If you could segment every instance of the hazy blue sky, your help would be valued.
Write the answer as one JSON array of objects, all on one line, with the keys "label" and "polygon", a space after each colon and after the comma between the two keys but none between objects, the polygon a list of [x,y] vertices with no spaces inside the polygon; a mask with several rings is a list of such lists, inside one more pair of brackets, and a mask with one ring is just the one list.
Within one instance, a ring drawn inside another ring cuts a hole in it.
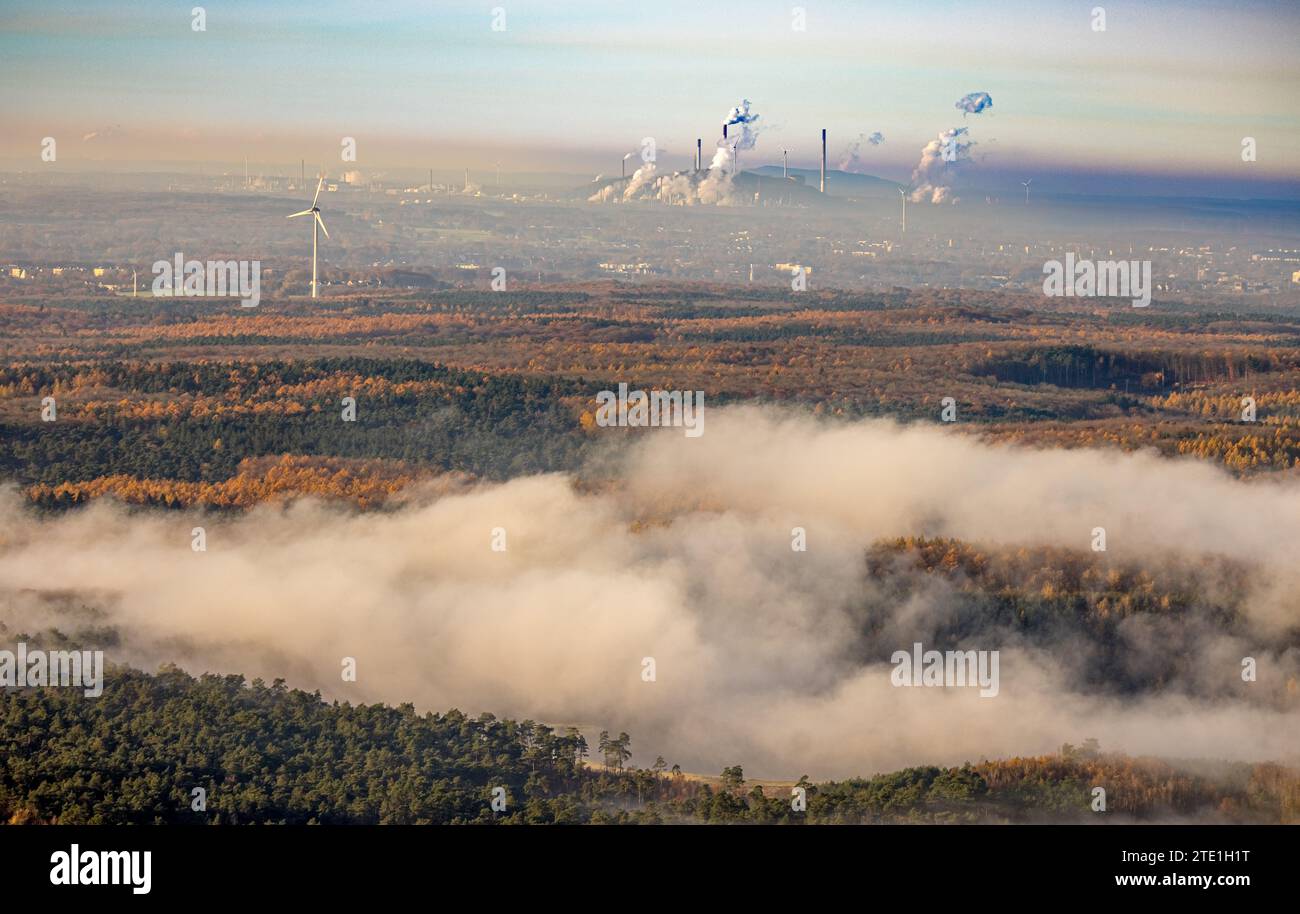
[{"label": "hazy blue sky", "polygon": [[[748,97],[766,127],[749,162],[778,162],[785,146],[794,162],[813,164],[819,128],[829,128],[833,160],[858,133],[883,132],[886,142],[863,153],[863,169],[903,178],[916,162],[922,145],[946,127],[970,126],[978,168],[1036,173],[1146,172],[1213,175],[1230,180],[1300,180],[1300,4],[1287,2],[943,2],[612,2],[453,2],[241,0],[206,3],[207,32],[191,31],[191,1],[0,2],[0,157],[37,164],[41,137],[55,136],[64,163],[132,160],[337,162],[340,137],[356,137],[362,169],[403,165],[541,167],[579,172],[617,169],[620,154],[652,135],[670,164],[684,160],[698,135],[710,145],[728,108]],[[976,89],[992,93],[994,108],[964,121],[953,102]],[[1255,136],[1260,151],[1254,167],[1240,162],[1241,140]],[[791,29],[793,6],[806,8],[807,31]],[[1091,9],[1105,7],[1107,31],[1093,32]],[[506,31],[491,30],[493,6],[506,9]]]}]

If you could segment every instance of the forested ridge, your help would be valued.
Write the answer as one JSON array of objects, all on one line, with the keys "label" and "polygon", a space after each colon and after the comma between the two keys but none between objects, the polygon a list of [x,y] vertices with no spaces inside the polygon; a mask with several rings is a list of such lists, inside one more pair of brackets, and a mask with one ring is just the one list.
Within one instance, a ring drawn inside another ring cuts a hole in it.
[{"label": "forested ridge", "polygon": [[[1091,740],[1049,756],[969,763],[949,768],[926,766],[837,782],[752,785],[738,763],[710,782],[683,774],[660,757],[644,768],[627,767],[632,737],[603,733],[594,753],[579,730],[454,711],[420,714],[412,707],[325,702],[320,695],[234,675],[191,676],[172,666],[151,674],[123,667],[109,667],[102,697],[87,700],[77,689],[4,689],[0,696],[0,823],[309,824],[891,823],[1099,821],[1090,806],[1092,787],[1106,785],[1111,819],[1146,821],[1193,818],[1207,822],[1300,822],[1300,772],[1270,764],[1183,765],[1102,753]],[[492,810],[493,787],[505,788],[506,810]],[[792,798],[798,786],[806,793],[806,810],[795,810]],[[194,788],[206,790],[206,809],[194,810]]]},{"label": "forested ridge", "polygon": [[[63,511],[105,497],[145,508],[238,511],[304,496],[343,500],[362,510],[382,510],[472,483],[551,471],[572,473],[579,487],[600,488],[598,449],[643,432],[595,427],[595,392],[626,382],[632,389],[703,390],[710,410],[735,401],[786,405],[836,423],[874,416],[937,423],[943,397],[957,404],[953,430],[1030,447],[1111,447],[1214,462],[1241,476],[1293,475],[1300,466],[1300,321],[1286,314],[1246,316],[1178,307],[1154,313],[939,289],[872,294],[816,292],[792,305],[784,291],[681,284],[623,287],[609,283],[523,292],[433,291],[265,301],[257,310],[215,309],[212,301],[114,298],[0,303],[9,333],[0,345],[0,483],[12,483],[38,511]],[[1078,733],[1055,755],[904,769],[836,782],[753,782],[737,758],[717,777],[683,773],[611,719],[583,732],[493,716],[338,703],[273,682],[112,668],[98,700],[71,689],[0,689],[0,822],[337,823],[536,823],[667,822],[824,823],[1096,821],[1090,790],[1106,786],[1111,820],[1296,823],[1297,771],[1276,765],[1174,763],[1109,754]],[[1083,531],[1076,548],[1010,548],[913,535],[874,543],[866,552],[843,657],[854,664],[880,661],[918,634],[890,627],[890,606],[943,606],[922,631],[927,644],[1059,650],[1063,684],[1089,696],[1240,700],[1257,709],[1294,710],[1300,695],[1294,669],[1246,688],[1234,665],[1247,651],[1294,657],[1300,632],[1258,633],[1243,609],[1262,576],[1245,562],[1089,553]],[[104,647],[119,643],[89,595],[76,637]],[[1231,677],[1203,676],[1208,644],[1232,647]],[[38,599],[78,603],[83,595],[50,590]],[[58,421],[42,421],[44,397],[57,401]],[[505,788],[507,810],[491,810],[492,788]],[[807,810],[791,808],[792,787],[806,790]],[[192,789],[207,790],[207,809],[192,810]],[[356,422],[341,417],[344,397],[356,399]]]},{"label": "forested ridge", "polygon": [[[416,479],[449,472],[496,480],[537,472],[582,472],[599,435],[592,420],[597,391],[617,388],[703,391],[710,407],[744,401],[783,404],[830,418],[890,417],[909,422],[937,422],[945,397],[955,404],[954,428],[1030,446],[1152,448],[1167,456],[1209,460],[1244,475],[1295,471],[1300,464],[1300,321],[1282,314],[1239,315],[1174,306],[1159,314],[1035,303],[1018,296],[938,290],[811,293],[796,306],[769,288],[728,289],[689,283],[630,287],[596,284],[503,293],[467,289],[376,294],[360,292],[315,301],[267,299],[258,309],[214,309],[210,301],[111,298],[0,302],[8,333],[0,360],[0,481],[13,481],[42,509],[66,509],[104,495],[155,507],[248,508],[252,494],[278,499],[315,494],[376,508]],[[245,461],[287,460],[300,470],[268,481],[251,473]],[[350,462],[353,480],[322,480],[320,467],[333,460]],[[356,422],[340,421],[343,397],[356,400]],[[57,421],[41,418],[46,397],[57,402]]]},{"label": "forested ridge", "polygon": [[[127,477],[139,481],[221,484],[240,474],[243,460],[284,456],[406,462],[425,471],[457,471],[491,479],[574,466],[585,443],[564,403],[588,388],[578,381],[482,374],[418,361],[341,358],[252,364],[233,360],[181,363],[112,362],[86,366],[22,366],[0,371],[0,393],[50,392],[63,403],[58,422],[0,422],[0,473],[32,486],[29,497],[41,506],[68,506],[98,492],[120,492],[120,485],[82,486],[109,477]],[[343,397],[356,400],[356,422],[340,421]],[[132,390],[132,397],[95,395],[97,390]]]}]

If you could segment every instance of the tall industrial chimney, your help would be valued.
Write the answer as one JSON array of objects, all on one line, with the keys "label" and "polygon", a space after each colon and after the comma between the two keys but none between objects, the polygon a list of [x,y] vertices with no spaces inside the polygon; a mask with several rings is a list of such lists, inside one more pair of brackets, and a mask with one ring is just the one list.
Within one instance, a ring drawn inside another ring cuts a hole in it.
[{"label": "tall industrial chimney", "polygon": [[701,170],[702,164],[702,139],[697,137],[697,150],[695,168],[697,172]]},{"label": "tall industrial chimney", "polygon": [[820,189],[823,194],[826,192],[826,130],[824,127],[821,132],[821,143],[822,147],[821,154],[821,178]]},{"label": "tall industrial chimney", "polygon": [[723,139],[726,140],[728,136],[728,125],[724,123],[723,126]]}]

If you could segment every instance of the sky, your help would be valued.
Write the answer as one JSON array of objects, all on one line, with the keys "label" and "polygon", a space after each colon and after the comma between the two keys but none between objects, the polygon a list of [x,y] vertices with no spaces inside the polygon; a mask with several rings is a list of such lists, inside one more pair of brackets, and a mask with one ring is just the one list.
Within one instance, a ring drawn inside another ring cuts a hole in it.
[{"label": "sky", "polygon": [[[494,167],[572,172],[616,171],[622,155],[651,136],[668,166],[686,165],[697,136],[712,146],[727,109],[749,98],[764,130],[746,164],[777,163],[788,148],[791,164],[815,165],[820,128],[829,130],[832,166],[856,136],[881,131],[885,142],[863,149],[860,170],[905,180],[925,143],[947,128],[967,126],[974,141],[972,168],[1005,175],[1062,176],[1060,191],[1149,175],[1240,189],[1242,195],[1300,186],[1300,66],[1293,52],[1300,34],[1300,4],[1285,2],[1206,3],[1199,0],[858,3],[802,0],[806,29],[795,29],[796,5],[788,2],[536,2],[222,0],[205,4],[206,31],[192,30],[194,1],[19,2],[0,0],[0,165],[39,169],[42,138],[56,138],[59,166],[69,169],[152,163],[251,162],[270,171],[306,161],[337,168],[343,136],[356,139],[358,169]],[[992,94],[992,109],[963,118],[954,102],[974,90]],[[1256,162],[1241,161],[1244,137],[1256,139]],[[1093,30],[1096,6],[1105,9],[1105,31]]]}]

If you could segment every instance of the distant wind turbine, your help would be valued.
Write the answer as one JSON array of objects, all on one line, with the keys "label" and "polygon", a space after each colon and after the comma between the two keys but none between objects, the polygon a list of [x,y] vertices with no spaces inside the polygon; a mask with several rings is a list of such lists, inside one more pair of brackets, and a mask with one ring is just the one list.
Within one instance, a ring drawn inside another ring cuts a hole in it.
[{"label": "distant wind turbine", "polygon": [[311,208],[290,215],[286,218],[292,218],[311,215],[313,219],[312,250],[312,268],[311,297],[316,299],[318,286],[317,277],[317,227],[329,237],[328,232],[321,218],[319,207],[316,205],[323,185],[324,176],[322,172],[313,200]]},{"label": "distant wind turbine", "polygon": [[901,229],[901,234],[905,235],[906,229],[906,205],[909,188],[899,187],[898,190],[900,194],[902,210]]},{"label": "distant wind turbine", "polygon": [[1032,182],[1032,178],[1024,182],[1021,182],[1025,189],[1025,202],[1027,206],[1029,199],[1029,187]]}]

